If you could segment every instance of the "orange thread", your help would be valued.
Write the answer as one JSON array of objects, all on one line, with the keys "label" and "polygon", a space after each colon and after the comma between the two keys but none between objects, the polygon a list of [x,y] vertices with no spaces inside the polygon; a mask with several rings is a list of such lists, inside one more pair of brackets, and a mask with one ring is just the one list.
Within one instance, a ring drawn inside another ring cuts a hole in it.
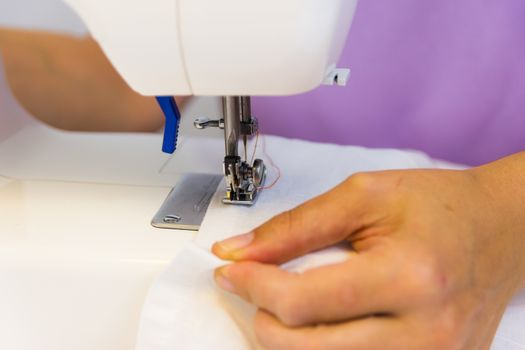
[{"label": "orange thread", "polygon": [[251,159],[250,164],[254,164],[253,163],[255,159],[256,153],[258,147],[259,139],[259,131],[257,131],[256,134],[256,138],[255,145],[253,151],[253,153]]},{"label": "orange thread", "polygon": [[[268,186],[264,187],[260,187],[259,190],[267,190],[272,188],[277,184],[281,177],[281,171],[280,167],[275,164],[271,156],[267,153],[266,148],[266,139],[263,134],[262,139],[262,146],[263,150],[262,151],[265,157],[269,160],[270,164],[277,172],[277,176],[273,183]],[[259,134],[258,132],[257,135],[257,139],[258,141]]]}]

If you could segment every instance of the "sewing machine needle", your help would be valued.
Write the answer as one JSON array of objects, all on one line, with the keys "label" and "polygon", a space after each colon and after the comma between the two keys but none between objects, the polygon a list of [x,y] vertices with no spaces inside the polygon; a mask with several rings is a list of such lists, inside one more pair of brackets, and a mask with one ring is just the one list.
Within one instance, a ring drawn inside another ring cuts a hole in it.
[{"label": "sewing machine needle", "polygon": [[248,158],[247,145],[247,135],[243,135],[243,141],[245,157],[245,161],[248,162]]}]

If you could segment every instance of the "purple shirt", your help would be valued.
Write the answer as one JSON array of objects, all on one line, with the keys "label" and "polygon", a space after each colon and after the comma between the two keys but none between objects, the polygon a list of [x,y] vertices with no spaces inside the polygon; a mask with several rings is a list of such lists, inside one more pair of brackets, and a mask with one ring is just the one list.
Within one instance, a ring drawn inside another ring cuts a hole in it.
[{"label": "purple shirt", "polygon": [[347,87],[322,87],[301,96],[254,98],[254,114],[259,117],[262,131],[266,133],[317,141],[378,147],[415,148],[424,151],[435,157],[472,165],[488,162],[525,149],[525,0],[362,0],[358,6],[355,20],[339,66],[352,68],[352,76]]}]

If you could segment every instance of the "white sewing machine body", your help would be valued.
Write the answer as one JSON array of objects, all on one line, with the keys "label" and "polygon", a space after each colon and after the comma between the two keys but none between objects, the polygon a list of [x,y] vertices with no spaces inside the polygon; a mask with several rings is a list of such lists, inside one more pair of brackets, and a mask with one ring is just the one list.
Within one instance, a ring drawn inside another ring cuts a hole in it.
[{"label": "white sewing machine body", "polygon": [[223,0],[65,0],[82,18],[117,70],[132,88],[144,95],[213,95],[217,96],[254,95],[288,95],[308,91],[320,85],[336,64],[342,50],[358,0],[267,0],[263,1]]},{"label": "white sewing machine body", "polygon": [[[176,150],[180,114],[172,95],[206,95],[223,97],[223,117],[216,120],[202,119],[196,120],[195,126],[200,129],[214,127],[224,129],[225,149],[223,172],[225,183],[224,203],[250,206],[254,204],[266,178],[266,166],[261,159],[250,160],[240,157],[238,143],[241,138],[246,149],[248,137],[258,134],[258,122],[251,112],[250,95],[289,95],[309,91],[323,83],[345,85],[350,70],[337,68],[336,64],[344,45],[356,8],[357,0],[270,0],[257,2],[242,0],[166,0],[142,1],[106,0],[102,1],[84,0],[65,0],[77,11],[116,69],[132,88],[144,95],[156,96],[166,117],[163,151],[170,154]],[[202,215],[197,215],[189,222],[184,222],[184,217],[193,216],[191,207],[200,206],[198,199],[211,194],[199,193],[198,188],[212,187],[220,177],[208,183],[197,182],[185,183],[185,194],[171,194],[152,222],[158,227],[196,228]],[[180,212],[191,213],[181,217]]]}]

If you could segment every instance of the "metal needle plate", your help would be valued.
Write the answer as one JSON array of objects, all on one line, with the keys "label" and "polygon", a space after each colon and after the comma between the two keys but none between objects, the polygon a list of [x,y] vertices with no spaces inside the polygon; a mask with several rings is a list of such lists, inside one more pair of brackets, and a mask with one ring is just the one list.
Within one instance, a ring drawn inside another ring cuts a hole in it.
[{"label": "metal needle plate", "polygon": [[188,174],[183,176],[176,186],[170,193],[152,221],[152,225],[157,228],[187,230],[198,231],[205,215],[208,207],[216,191],[219,184],[224,179],[223,175],[197,174]]}]

